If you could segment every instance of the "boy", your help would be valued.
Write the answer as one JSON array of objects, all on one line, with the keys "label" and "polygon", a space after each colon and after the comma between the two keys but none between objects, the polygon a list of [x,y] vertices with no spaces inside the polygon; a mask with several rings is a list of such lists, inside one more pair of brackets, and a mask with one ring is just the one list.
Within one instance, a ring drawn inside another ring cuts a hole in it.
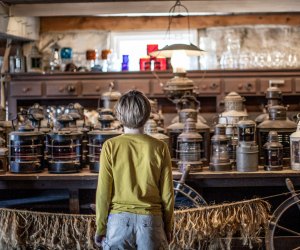
[{"label": "boy", "polygon": [[134,90],[128,92],[121,97],[116,106],[116,115],[118,119],[124,126],[124,134],[106,141],[103,146],[100,159],[100,168],[96,198],[96,219],[97,229],[95,237],[95,242],[98,246],[102,245],[103,249],[134,249],[147,250],[168,249],[168,243],[170,243],[173,224],[174,196],[170,155],[166,144],[148,135],[144,134],[144,126],[150,115],[151,109],[149,101],[145,95],[138,91]]}]

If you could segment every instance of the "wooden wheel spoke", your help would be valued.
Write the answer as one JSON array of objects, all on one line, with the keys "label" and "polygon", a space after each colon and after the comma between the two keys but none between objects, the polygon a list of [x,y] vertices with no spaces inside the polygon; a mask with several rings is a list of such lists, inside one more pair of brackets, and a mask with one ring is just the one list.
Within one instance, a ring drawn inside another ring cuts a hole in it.
[{"label": "wooden wheel spoke", "polygon": [[290,229],[282,226],[278,224],[277,223],[276,227],[286,232],[288,232],[297,236],[300,236],[300,233]]}]

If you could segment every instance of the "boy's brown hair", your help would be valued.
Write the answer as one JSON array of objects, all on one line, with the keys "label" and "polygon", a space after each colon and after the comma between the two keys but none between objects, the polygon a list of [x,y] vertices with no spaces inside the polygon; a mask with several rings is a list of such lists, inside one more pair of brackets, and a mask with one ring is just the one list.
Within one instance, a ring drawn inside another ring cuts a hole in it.
[{"label": "boy's brown hair", "polygon": [[119,121],[123,124],[123,126],[130,128],[139,128],[145,125],[150,116],[151,111],[151,107],[150,103],[148,99],[142,92],[136,90],[132,90],[130,91],[129,91],[123,95],[121,97],[116,105],[115,112],[116,110],[116,116]]}]

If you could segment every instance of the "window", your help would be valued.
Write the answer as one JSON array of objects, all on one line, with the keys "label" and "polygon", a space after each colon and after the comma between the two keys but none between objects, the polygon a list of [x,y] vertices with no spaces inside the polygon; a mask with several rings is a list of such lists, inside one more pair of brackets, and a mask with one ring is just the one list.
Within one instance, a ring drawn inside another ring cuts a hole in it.
[{"label": "window", "polygon": [[[121,59],[123,55],[129,55],[129,71],[139,71],[139,59],[143,57],[147,56],[147,44],[158,44],[159,49],[167,45],[178,43],[184,43],[188,44],[190,43],[197,44],[197,30],[191,30],[189,35],[188,30],[182,31],[176,30],[178,31],[171,31],[170,35],[166,34],[166,31],[158,31],[136,32],[111,32],[111,46],[118,56],[119,59]],[[190,57],[189,60],[189,65],[185,68],[188,70],[193,70],[198,69],[198,62],[196,57]]]}]

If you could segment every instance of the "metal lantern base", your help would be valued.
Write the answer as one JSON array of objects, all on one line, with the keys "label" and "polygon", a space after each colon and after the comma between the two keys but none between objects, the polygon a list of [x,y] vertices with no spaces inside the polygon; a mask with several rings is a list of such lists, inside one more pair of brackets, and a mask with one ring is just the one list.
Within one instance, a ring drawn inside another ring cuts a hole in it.
[{"label": "metal lantern base", "polygon": [[94,162],[90,161],[89,164],[90,171],[94,173],[99,173],[100,167],[100,166],[99,162],[95,161]]},{"label": "metal lantern base", "polygon": [[11,160],[10,165],[10,172],[15,173],[25,174],[34,173],[38,173],[43,171],[43,169],[39,163],[33,162],[12,162]]},{"label": "metal lantern base", "polygon": [[187,166],[189,166],[189,172],[201,172],[202,170],[202,163],[201,161],[193,162],[180,162],[179,160],[178,164],[178,168],[180,172],[184,173],[186,169]]},{"label": "metal lantern base", "polygon": [[50,173],[61,174],[67,173],[65,174],[74,173],[78,173],[80,169],[80,165],[79,163],[69,162],[49,162],[48,166],[48,170]]},{"label": "metal lantern base", "polygon": [[212,171],[231,171],[232,169],[232,165],[229,161],[228,163],[210,163],[209,168]]},{"label": "metal lantern base", "polygon": [[264,166],[264,170],[269,171],[279,171],[283,170],[283,166]]}]

